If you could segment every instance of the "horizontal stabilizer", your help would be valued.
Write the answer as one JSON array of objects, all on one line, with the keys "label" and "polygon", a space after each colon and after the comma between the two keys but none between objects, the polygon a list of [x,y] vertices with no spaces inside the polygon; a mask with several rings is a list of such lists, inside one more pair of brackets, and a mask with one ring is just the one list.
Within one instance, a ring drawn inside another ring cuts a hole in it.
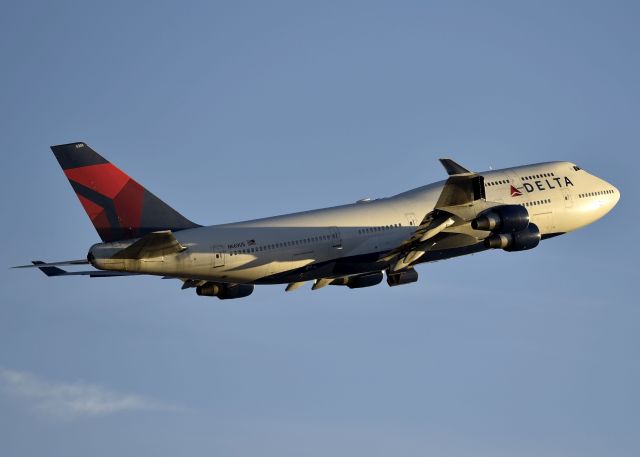
[{"label": "horizontal stabilizer", "polygon": [[126,248],[112,256],[113,259],[142,259],[158,257],[166,255],[175,254],[183,251],[187,248],[179,243],[171,231],[159,231],[150,233],[144,236]]},{"label": "horizontal stabilizer", "polygon": [[101,277],[128,276],[138,274],[136,273],[132,273],[112,271],[91,270],[85,271],[78,271],[70,272],[56,266],[50,266],[53,265],[40,261],[32,261],[33,265],[30,265],[39,269],[46,275],[50,277],[67,276],[78,276]]},{"label": "horizontal stabilizer", "polygon": [[57,262],[47,263],[40,261],[32,261],[32,264],[17,266],[11,268],[18,268],[16,269],[25,268],[39,268],[46,267],[65,266],[82,265],[86,265],[90,262],[86,259],[80,259],[78,260],[63,261]]}]

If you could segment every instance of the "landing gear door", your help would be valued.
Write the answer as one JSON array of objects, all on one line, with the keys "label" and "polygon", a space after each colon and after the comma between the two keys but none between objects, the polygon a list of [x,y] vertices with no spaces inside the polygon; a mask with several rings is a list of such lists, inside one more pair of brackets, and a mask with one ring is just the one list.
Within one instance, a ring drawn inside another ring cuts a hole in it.
[{"label": "landing gear door", "polygon": [[220,245],[215,245],[212,247],[213,253],[213,267],[216,268],[221,267],[225,265],[225,257],[224,246]]}]

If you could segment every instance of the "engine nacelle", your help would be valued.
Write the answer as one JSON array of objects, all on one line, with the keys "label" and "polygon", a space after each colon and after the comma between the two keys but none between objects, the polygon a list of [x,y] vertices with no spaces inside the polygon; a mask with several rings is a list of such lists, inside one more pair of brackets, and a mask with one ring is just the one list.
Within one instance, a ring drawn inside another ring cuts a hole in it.
[{"label": "engine nacelle", "polygon": [[387,270],[387,282],[390,287],[416,282],[418,279],[418,274],[416,270],[412,268],[408,268],[408,269],[393,273],[389,273]]},{"label": "engine nacelle", "polygon": [[472,221],[471,225],[473,229],[490,231],[498,233],[515,233],[523,230],[529,225],[529,214],[526,208],[520,205],[505,205],[492,208]]},{"label": "engine nacelle", "polygon": [[359,288],[369,287],[377,285],[382,281],[383,277],[382,272],[375,272],[354,276],[336,278],[329,284],[333,285],[346,286],[352,289]]},{"label": "engine nacelle", "polygon": [[209,282],[196,288],[197,295],[202,296],[215,296],[222,300],[241,298],[251,295],[254,289],[254,286],[250,284],[221,284]]},{"label": "engine nacelle", "polygon": [[485,247],[496,249],[502,249],[509,252],[526,250],[534,248],[538,245],[541,239],[541,234],[536,224],[530,223],[525,229],[517,232],[511,233],[492,234],[484,240]]},{"label": "engine nacelle", "polygon": [[377,285],[381,283],[383,279],[383,275],[381,271],[373,273],[355,276],[349,278],[346,284],[347,287],[352,289],[359,288],[369,287]]}]

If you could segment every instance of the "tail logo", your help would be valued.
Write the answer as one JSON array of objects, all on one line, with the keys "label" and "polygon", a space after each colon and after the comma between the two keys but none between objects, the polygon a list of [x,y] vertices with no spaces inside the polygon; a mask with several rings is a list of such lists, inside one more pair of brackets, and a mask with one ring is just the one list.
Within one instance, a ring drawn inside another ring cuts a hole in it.
[{"label": "tail logo", "polygon": [[169,229],[175,231],[198,226],[181,215],[115,166],[101,156],[84,143],[80,143],[52,146],[52,150],[80,201],[102,240],[106,242],[139,237],[150,232]]}]

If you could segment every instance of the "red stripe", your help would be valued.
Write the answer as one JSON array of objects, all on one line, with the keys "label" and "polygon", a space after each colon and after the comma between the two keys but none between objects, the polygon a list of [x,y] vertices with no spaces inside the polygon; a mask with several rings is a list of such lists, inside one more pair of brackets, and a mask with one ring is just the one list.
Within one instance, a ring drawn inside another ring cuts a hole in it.
[{"label": "red stripe", "polygon": [[107,241],[111,240],[111,229],[106,213],[103,211],[97,215],[92,221],[94,226],[103,240]]},{"label": "red stripe", "polygon": [[98,192],[99,193],[113,199],[125,185],[130,180],[129,176],[110,163],[104,164],[93,165],[65,170],[65,174],[69,179]]},{"label": "red stripe", "polygon": [[103,208],[95,203],[78,194],[77,195],[87,214],[92,221],[95,218],[102,212],[103,212]]},{"label": "red stripe", "polygon": [[143,206],[144,188],[134,180],[130,180],[122,189],[114,199],[114,203],[119,222],[122,228],[127,229],[131,229],[130,236],[136,236],[141,223],[142,212]]}]

